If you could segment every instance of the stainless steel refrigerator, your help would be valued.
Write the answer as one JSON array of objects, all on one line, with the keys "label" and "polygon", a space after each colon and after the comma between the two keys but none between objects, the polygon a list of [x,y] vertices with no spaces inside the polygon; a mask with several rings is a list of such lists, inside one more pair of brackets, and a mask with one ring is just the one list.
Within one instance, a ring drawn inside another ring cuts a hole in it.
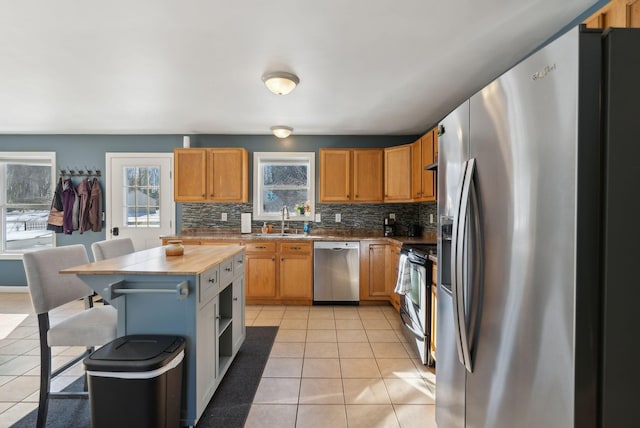
[{"label": "stainless steel refrigerator", "polygon": [[605,32],[574,28],[536,52],[471,97],[440,123],[438,174],[439,255],[436,390],[436,421],[439,427],[613,427],[638,426],[640,374],[640,283],[636,266],[640,266],[640,84],[640,29],[615,29]]}]

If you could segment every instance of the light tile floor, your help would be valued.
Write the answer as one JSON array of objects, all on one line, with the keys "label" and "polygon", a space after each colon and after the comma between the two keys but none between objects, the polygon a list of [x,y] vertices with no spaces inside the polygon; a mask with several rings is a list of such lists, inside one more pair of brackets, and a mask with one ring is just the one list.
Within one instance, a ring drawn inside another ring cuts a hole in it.
[{"label": "light tile floor", "polygon": [[[248,326],[272,325],[280,327],[245,426],[250,427],[378,427],[427,428],[434,427],[435,372],[421,363],[407,345],[400,329],[399,316],[390,306],[348,306],[246,306],[246,322]],[[27,293],[0,293],[0,428],[9,426],[37,407],[39,375],[39,358],[37,322]],[[54,369],[81,352],[82,348],[54,347]],[[62,389],[83,373],[80,363],[61,375],[51,388]],[[52,317],[65,317],[83,308],[82,302],[74,302],[55,311]]]},{"label": "light tile floor", "polygon": [[250,428],[271,427],[361,427],[372,428],[379,427],[426,428],[435,427],[435,372],[421,363],[406,342],[400,330],[399,315],[389,306],[314,306],[310,307],[290,306],[248,306],[246,312],[246,321],[249,326],[275,325],[280,327],[245,426]]}]

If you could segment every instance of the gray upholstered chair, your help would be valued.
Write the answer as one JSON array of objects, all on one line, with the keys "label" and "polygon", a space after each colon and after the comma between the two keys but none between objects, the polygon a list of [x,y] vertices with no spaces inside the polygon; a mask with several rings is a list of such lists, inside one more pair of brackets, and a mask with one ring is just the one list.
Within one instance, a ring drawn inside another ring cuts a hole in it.
[{"label": "gray upholstered chair", "polygon": [[135,251],[133,243],[130,238],[120,238],[118,239],[106,240],[93,243],[91,246],[95,261],[99,261],[132,253]]},{"label": "gray upholstered chair", "polygon": [[[111,306],[93,307],[91,299],[93,292],[80,278],[74,275],[61,275],[58,270],[83,264],[89,263],[87,252],[82,244],[47,249],[23,254],[23,262],[32,303],[38,319],[41,361],[40,366],[40,388],[37,427],[43,427],[46,421],[49,398],[87,398],[86,383],[84,392],[51,392],[50,388],[52,379],[91,353],[94,347],[103,345],[116,338],[117,311]],[[83,346],[88,348],[85,352],[52,373],[51,360],[51,346]],[[56,308],[73,301],[87,297],[87,309],[51,325],[49,313]]]}]

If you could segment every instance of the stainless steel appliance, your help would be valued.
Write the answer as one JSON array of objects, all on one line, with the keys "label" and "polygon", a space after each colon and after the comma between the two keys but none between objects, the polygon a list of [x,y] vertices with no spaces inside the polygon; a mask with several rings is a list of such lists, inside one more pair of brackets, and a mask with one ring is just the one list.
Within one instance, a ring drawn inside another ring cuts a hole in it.
[{"label": "stainless steel appliance", "polygon": [[359,304],[359,242],[345,242],[315,241],[314,246],[314,304],[329,303]]},{"label": "stainless steel appliance", "polygon": [[[436,245],[404,244],[401,250],[400,267],[396,290],[401,295],[400,314],[402,325],[402,331],[409,345],[416,350],[423,364],[432,366],[434,362],[430,350],[430,339],[433,333],[431,322],[431,263],[428,259],[430,254],[435,254]],[[402,282],[406,278],[406,290]],[[404,289],[403,292],[397,288]]]},{"label": "stainless steel appliance", "polygon": [[410,237],[416,237],[421,235],[422,233],[422,226],[419,224],[409,224],[407,234]]},{"label": "stainless steel appliance", "polygon": [[640,296],[636,269],[640,227],[634,216],[640,211],[639,176],[640,143],[638,129],[640,87],[640,29],[587,30],[575,28],[552,42],[482,89],[443,120],[444,133],[439,137],[438,192],[439,237],[436,421],[439,427],[621,427],[637,424],[637,386],[640,381],[637,359],[640,352],[637,306]]}]

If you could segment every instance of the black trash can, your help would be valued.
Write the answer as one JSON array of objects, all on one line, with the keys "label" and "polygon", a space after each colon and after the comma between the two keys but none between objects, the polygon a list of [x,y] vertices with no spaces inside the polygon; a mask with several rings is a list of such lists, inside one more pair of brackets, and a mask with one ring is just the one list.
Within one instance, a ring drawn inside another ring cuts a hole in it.
[{"label": "black trash can", "polygon": [[99,349],[84,359],[84,364],[87,371],[92,428],[133,427],[178,427],[180,423],[180,416],[182,392],[182,376],[185,342],[184,337],[159,335],[131,335],[118,338]]}]

